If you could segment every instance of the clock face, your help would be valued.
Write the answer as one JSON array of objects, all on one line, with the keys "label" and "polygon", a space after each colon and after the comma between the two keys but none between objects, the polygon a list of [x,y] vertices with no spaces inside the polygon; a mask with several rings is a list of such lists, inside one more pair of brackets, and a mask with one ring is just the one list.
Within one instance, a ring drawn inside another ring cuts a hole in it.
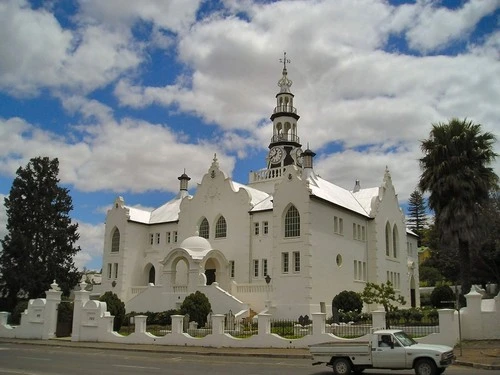
[{"label": "clock face", "polygon": [[302,152],[303,154],[303,152],[301,148],[299,148],[295,150],[295,159],[296,163],[298,166],[302,166],[303,162]]},{"label": "clock face", "polygon": [[274,164],[279,162],[282,160],[284,152],[283,152],[282,148],[278,147],[274,147],[270,150],[269,154],[269,158],[270,162]]}]

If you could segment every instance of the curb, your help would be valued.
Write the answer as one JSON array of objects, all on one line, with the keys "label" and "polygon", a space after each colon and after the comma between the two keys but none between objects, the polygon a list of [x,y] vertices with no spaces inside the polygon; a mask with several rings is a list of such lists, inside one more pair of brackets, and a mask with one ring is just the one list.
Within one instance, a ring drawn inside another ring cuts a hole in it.
[{"label": "curb", "polygon": [[493,370],[500,370],[500,365],[490,365],[472,362],[463,361],[457,360],[455,360],[454,365],[462,366],[466,367],[470,367],[478,369]]}]

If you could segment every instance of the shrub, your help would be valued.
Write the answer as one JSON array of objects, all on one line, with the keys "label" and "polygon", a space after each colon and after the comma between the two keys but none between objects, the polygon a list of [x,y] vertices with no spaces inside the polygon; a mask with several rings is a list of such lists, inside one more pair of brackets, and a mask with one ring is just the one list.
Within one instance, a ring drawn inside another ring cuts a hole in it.
[{"label": "shrub", "polygon": [[211,305],[208,299],[204,294],[199,291],[194,292],[186,297],[181,305],[180,309],[180,313],[183,315],[189,314],[190,320],[197,322],[199,327],[202,327],[206,324],[208,315],[211,311]]},{"label": "shrub", "polygon": [[107,306],[107,312],[108,310],[113,317],[114,315],[113,330],[118,332],[124,322],[125,314],[125,305],[118,297],[115,293],[108,291],[102,295],[98,300],[102,302],[106,302]]},{"label": "shrub", "polygon": [[363,307],[363,303],[358,293],[352,291],[348,291],[344,290],[333,298],[332,303],[332,312],[335,308],[339,311],[360,313]]},{"label": "shrub", "polygon": [[430,298],[432,306],[436,308],[450,307],[454,307],[454,304],[448,301],[455,301],[456,298],[454,293],[450,286],[446,285],[442,285],[434,288],[431,294]]},{"label": "shrub", "polygon": [[21,315],[27,308],[28,306],[28,300],[23,300],[18,302],[12,311],[12,312],[9,318],[9,324],[16,325],[20,325]]}]

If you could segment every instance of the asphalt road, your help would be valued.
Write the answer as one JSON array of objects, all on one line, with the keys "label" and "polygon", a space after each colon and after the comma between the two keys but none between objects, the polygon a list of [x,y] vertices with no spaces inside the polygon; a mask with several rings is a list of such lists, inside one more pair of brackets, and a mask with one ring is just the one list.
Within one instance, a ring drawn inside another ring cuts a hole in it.
[{"label": "asphalt road", "polygon": [[[191,375],[207,374],[236,375],[276,375],[280,374],[295,375],[329,375],[333,373],[331,369],[324,366],[312,366],[310,360],[304,359],[263,358],[259,357],[182,355],[148,352],[142,352],[80,348],[74,348],[0,343],[0,375],[86,375],[90,374],[107,375],[115,374],[126,375],[148,374]],[[452,366],[444,373],[448,375],[494,375],[497,371],[475,369],[467,367]],[[366,370],[365,374],[376,374],[407,375],[414,374],[413,370],[397,371]]]}]

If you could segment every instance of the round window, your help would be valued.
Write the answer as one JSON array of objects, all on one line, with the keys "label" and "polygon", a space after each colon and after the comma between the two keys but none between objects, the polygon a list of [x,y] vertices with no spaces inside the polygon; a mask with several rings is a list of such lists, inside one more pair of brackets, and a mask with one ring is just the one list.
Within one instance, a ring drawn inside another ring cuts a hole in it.
[{"label": "round window", "polygon": [[336,262],[338,267],[340,267],[342,264],[342,257],[339,253],[336,257]]}]

